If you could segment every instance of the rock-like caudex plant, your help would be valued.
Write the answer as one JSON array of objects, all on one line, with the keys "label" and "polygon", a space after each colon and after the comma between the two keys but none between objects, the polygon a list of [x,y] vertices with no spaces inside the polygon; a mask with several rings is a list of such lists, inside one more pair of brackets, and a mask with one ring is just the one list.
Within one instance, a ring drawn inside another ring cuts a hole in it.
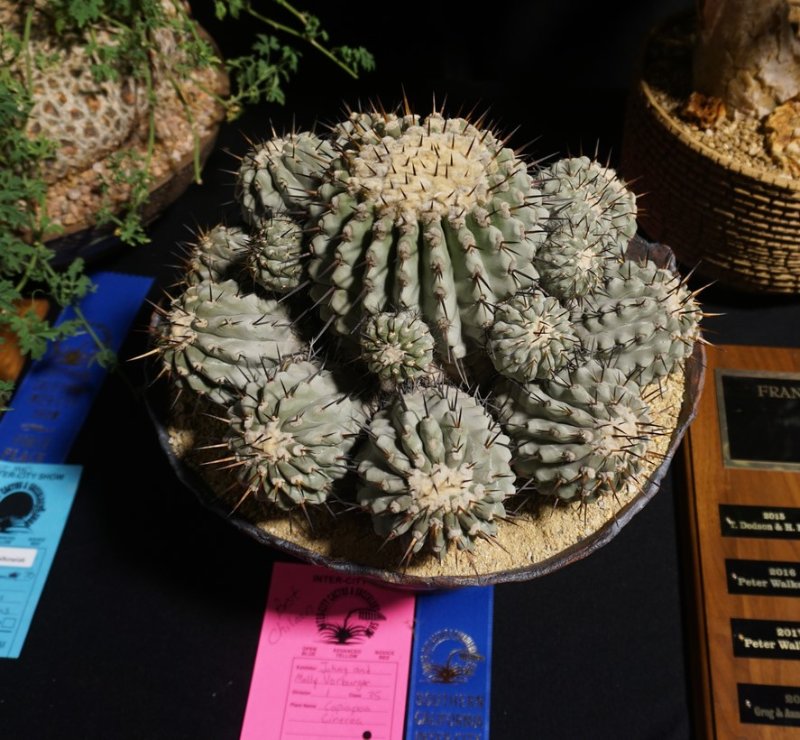
[{"label": "rock-like caudex plant", "polygon": [[217,405],[214,416],[227,422],[220,463],[237,470],[242,500],[259,501],[266,511],[327,510],[342,516],[370,516],[379,537],[400,541],[405,561],[427,551],[443,559],[453,550],[473,551],[481,540],[495,541],[499,524],[528,497],[586,505],[640,484],[650,443],[659,430],[646,400],[667,375],[679,371],[699,337],[700,310],[684,281],[650,262],[628,261],[625,250],[635,231],[636,200],[610,168],[579,156],[541,167],[527,162],[481,123],[434,113],[424,117],[373,111],[353,113],[325,136],[300,131],[261,142],[242,159],[236,190],[244,224],[218,227],[200,236],[189,255],[185,290],[164,307],[156,339],[164,369],[177,387]]}]

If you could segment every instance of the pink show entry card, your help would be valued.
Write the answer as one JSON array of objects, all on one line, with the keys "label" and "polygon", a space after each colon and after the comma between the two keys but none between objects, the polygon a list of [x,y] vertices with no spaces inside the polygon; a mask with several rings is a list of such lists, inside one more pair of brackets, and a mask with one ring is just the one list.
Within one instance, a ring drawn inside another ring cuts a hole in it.
[{"label": "pink show entry card", "polygon": [[415,604],[414,595],[389,589],[361,577],[342,574],[320,567],[278,562],[274,566],[240,740],[321,740],[328,737],[355,740],[402,740]]}]

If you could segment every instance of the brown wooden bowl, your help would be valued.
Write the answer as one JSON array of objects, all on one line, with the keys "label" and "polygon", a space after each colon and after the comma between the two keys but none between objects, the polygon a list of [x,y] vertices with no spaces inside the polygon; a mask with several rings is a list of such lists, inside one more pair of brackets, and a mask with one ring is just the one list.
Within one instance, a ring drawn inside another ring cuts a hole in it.
[{"label": "brown wooden bowl", "polygon": [[[297,537],[276,535],[258,526],[257,519],[244,506],[232,514],[231,499],[222,500],[195,468],[177,456],[170,443],[169,422],[169,395],[166,382],[155,383],[151,388],[148,405],[161,444],[178,478],[195,493],[201,503],[227,519],[236,527],[263,544],[275,548],[307,562],[328,567],[347,574],[362,576],[412,590],[429,590],[530,580],[557,570],[590,554],[610,541],[656,493],[685,432],[695,415],[704,379],[705,356],[702,345],[698,341],[686,365],[682,401],[677,420],[661,462],[649,476],[639,492],[605,523],[579,541],[542,560],[535,562],[522,562],[499,571],[469,575],[442,575],[420,576],[401,566],[388,564],[383,567],[348,557],[343,539],[356,537],[367,538],[372,531],[368,516],[359,512],[346,516],[348,522],[355,517],[362,517],[364,525],[352,526],[343,519],[330,529],[341,550],[332,555],[319,552],[303,543],[301,517],[296,522]],[[628,256],[634,258],[647,256],[661,266],[675,270],[674,258],[670,249],[664,245],[648,243],[636,236],[629,247]],[[159,319],[156,312],[153,319],[156,325]],[[374,538],[376,545],[380,545],[380,539]]]}]

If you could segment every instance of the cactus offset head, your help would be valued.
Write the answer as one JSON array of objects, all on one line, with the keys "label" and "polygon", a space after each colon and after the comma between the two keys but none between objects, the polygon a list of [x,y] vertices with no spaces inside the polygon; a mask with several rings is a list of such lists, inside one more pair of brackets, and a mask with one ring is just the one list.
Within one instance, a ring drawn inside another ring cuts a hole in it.
[{"label": "cactus offset head", "polygon": [[260,221],[285,212],[294,213],[305,213],[314,199],[314,195],[323,174],[330,163],[333,153],[329,143],[310,132],[301,132],[273,138],[254,148],[243,158],[238,175],[236,190],[244,218],[249,224],[257,226]]},{"label": "cactus offset head", "polygon": [[514,492],[514,477],[511,471],[508,441],[490,415],[475,398],[448,387],[433,387],[400,394],[391,407],[377,413],[370,424],[368,441],[358,457],[358,471],[362,481],[357,495],[361,506],[371,513],[376,532],[390,539],[401,537],[407,542],[406,559],[426,546],[442,559],[450,543],[463,550],[472,550],[476,539],[492,539],[496,533],[496,520],[505,517],[504,500]]},{"label": "cactus offset head", "polygon": [[561,305],[558,300],[539,291],[520,293],[497,306],[494,323],[489,332],[489,351],[493,364],[500,373],[521,382],[550,377],[572,360],[579,341],[574,333],[568,310]]},{"label": "cactus offset head", "polygon": [[433,363],[434,340],[427,326],[418,315],[409,311],[395,313],[382,313],[372,316],[365,322],[361,340],[362,355],[370,371],[377,375],[384,389],[393,390],[408,382],[413,382],[434,374]]},{"label": "cactus offset head", "polygon": [[304,250],[302,242],[302,229],[296,222],[286,216],[276,215],[275,217],[261,222],[251,238],[247,259],[247,266],[256,283],[271,291],[278,293],[285,293],[297,287],[303,279],[303,266]]},{"label": "cactus offset head", "polygon": [[226,440],[238,466],[238,476],[245,489],[244,497],[251,496],[286,510],[324,503],[328,498],[334,481],[341,479],[348,470],[347,456],[365,420],[361,405],[340,391],[331,373],[308,361],[289,365],[265,381],[247,385],[236,402],[229,409],[230,428]]},{"label": "cactus offset head", "polygon": [[691,354],[694,343],[700,336],[699,323],[702,313],[692,294],[676,275],[650,262],[640,264],[629,260],[613,269],[603,289],[579,304],[573,314],[575,329],[586,352],[620,369],[642,386],[666,375]]},{"label": "cactus offset head", "polygon": [[535,264],[540,276],[539,284],[550,294],[565,302],[588,295],[602,289],[607,271],[622,262],[624,251],[617,242],[608,239],[607,235],[593,231],[584,221],[574,224],[567,221],[551,232],[537,253]]},{"label": "cactus offset head", "polygon": [[514,469],[521,476],[530,478],[533,489],[539,493],[569,501],[591,501],[602,495],[617,493],[627,482],[636,481],[643,464],[649,440],[655,431],[639,386],[628,380],[621,371],[591,361],[573,371],[563,371],[550,381],[520,385],[506,381],[501,382],[496,399],[504,425],[515,446]]},{"label": "cactus offset head", "polygon": [[417,311],[434,333],[440,353],[447,358],[465,356],[467,338],[479,339],[493,320],[493,304],[533,284],[537,276],[533,263],[536,247],[544,237],[544,210],[525,163],[490,132],[461,119],[448,119],[434,113],[423,120],[411,115],[354,116],[349,127],[338,127],[340,155],[333,163],[319,194],[324,208],[315,226],[319,231],[311,243],[310,275],[316,284],[312,293],[335,330],[345,335],[359,326],[364,316],[387,311]]},{"label": "cactus offset head", "polygon": [[614,170],[582,156],[563,159],[542,170],[540,174],[542,192],[551,217],[549,231],[556,231],[583,223],[594,240],[600,239],[606,249],[615,245],[623,253],[629,241],[636,233],[636,199],[634,193],[626,188],[616,175]]},{"label": "cactus offset head", "polygon": [[189,286],[182,295],[172,301],[170,308],[165,313],[163,327],[156,336],[165,369],[191,390],[218,403],[228,404],[248,382],[290,361],[307,357],[309,349],[296,335],[286,308],[276,301],[261,298],[254,294],[240,295],[238,285],[231,280],[218,284],[205,282]]},{"label": "cactus offset head", "polygon": [[602,166],[586,157],[575,157],[560,160],[540,171],[539,176],[545,204],[549,211],[546,240],[537,253],[535,264],[540,274],[540,284],[547,292],[563,301],[581,297],[601,289],[607,268],[623,261],[628,243],[636,231],[636,198],[616,176],[614,170]]},{"label": "cactus offset head", "polygon": [[193,284],[204,282],[220,283],[230,278],[235,279],[244,267],[246,257],[249,253],[250,239],[249,235],[241,229],[220,224],[209,230],[200,232],[195,243],[189,249],[186,265],[186,283]]}]

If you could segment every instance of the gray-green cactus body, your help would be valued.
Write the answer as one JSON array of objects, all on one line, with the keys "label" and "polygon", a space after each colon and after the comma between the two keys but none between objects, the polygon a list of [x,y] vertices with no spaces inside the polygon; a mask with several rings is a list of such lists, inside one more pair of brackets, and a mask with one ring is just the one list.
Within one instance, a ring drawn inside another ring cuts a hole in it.
[{"label": "gray-green cactus body", "polygon": [[657,267],[652,261],[641,264],[630,260],[620,265],[602,291],[588,297],[578,304],[572,315],[576,331],[584,348],[594,356],[618,368],[642,386],[670,373],[682,361],[692,353],[693,345],[700,335],[699,322],[702,314],[690,291],[671,271]]},{"label": "gray-green cactus body", "polygon": [[315,192],[333,156],[333,150],[329,142],[310,132],[301,132],[271,139],[249,151],[243,159],[238,173],[237,194],[245,220],[252,225],[258,225],[260,221],[285,212],[305,213],[315,198]]},{"label": "gray-green cactus body", "polygon": [[514,469],[522,477],[530,478],[532,487],[539,493],[569,501],[585,502],[620,491],[627,482],[636,482],[642,467],[649,440],[654,432],[647,405],[642,399],[639,386],[628,380],[622,372],[593,361],[571,372],[563,371],[552,380],[540,383],[518,384],[506,381],[501,383],[496,399],[503,425],[515,445]]},{"label": "gray-green cactus body", "polygon": [[276,215],[273,219],[262,221],[254,231],[247,254],[247,266],[254,280],[268,290],[278,293],[286,293],[296,288],[302,282],[304,257],[303,234],[301,227],[293,220],[285,216]]},{"label": "gray-green cactus body", "polygon": [[267,381],[248,384],[229,410],[230,427],[226,441],[237,463],[238,476],[245,489],[245,496],[252,495],[258,500],[271,503],[284,510],[321,504],[328,499],[333,483],[347,473],[347,456],[366,419],[361,405],[340,391],[331,373],[310,362],[299,362],[279,371]]},{"label": "gray-green cactus body", "polygon": [[501,374],[521,382],[550,377],[573,360],[578,343],[570,318],[570,312],[555,298],[538,291],[517,294],[497,306],[494,323],[490,329],[488,344],[490,356],[495,367]]},{"label": "gray-green cactus body", "polygon": [[401,537],[407,543],[406,558],[425,547],[443,559],[450,542],[460,549],[472,550],[475,540],[495,537],[497,520],[505,516],[503,501],[515,491],[507,439],[490,415],[475,398],[448,387],[432,387],[401,394],[390,408],[378,412],[370,423],[368,440],[358,457],[358,472],[361,479],[358,500],[363,508],[371,513],[376,533],[391,539]]},{"label": "gray-green cactus body", "polygon": [[191,247],[186,266],[186,284],[197,284],[205,281],[214,282],[221,282],[229,278],[233,278],[243,269],[249,249],[250,241],[249,235],[241,229],[234,227],[228,227],[220,224],[207,231],[200,233],[195,244]]},{"label": "gray-green cactus body", "polygon": [[365,322],[361,340],[362,355],[370,371],[377,375],[384,389],[392,390],[406,383],[418,381],[425,377],[432,377],[435,372],[433,365],[434,340],[427,326],[416,313],[408,311],[396,313],[392,312],[376,314]]},{"label": "gray-green cactus body", "polygon": [[319,194],[325,208],[316,222],[309,271],[315,286],[311,295],[320,302],[323,317],[341,334],[353,333],[366,316],[388,311],[416,311],[433,331],[439,352],[448,358],[465,356],[468,338],[478,339],[492,322],[494,304],[533,284],[538,276],[532,262],[538,245],[543,240],[545,211],[525,164],[489,132],[480,130],[463,119],[447,119],[435,114],[421,121],[414,116],[381,118],[380,129],[373,135],[364,132],[367,122],[359,122],[358,135],[349,145],[339,144],[341,152]]},{"label": "gray-green cactus body", "polygon": [[[323,136],[297,132],[259,145],[241,161],[236,192],[247,225],[241,229],[218,227],[202,236],[188,266],[190,288],[168,306],[156,335],[163,365],[174,384],[219,404],[217,416],[229,415],[226,460],[238,475],[243,495],[286,511],[327,502],[346,470],[357,471],[357,501],[380,536],[402,543],[406,562],[425,549],[441,558],[495,537],[518,478],[526,488],[557,500],[584,503],[641,484],[653,436],[661,432],[652,422],[642,387],[677,369],[699,339],[699,310],[692,295],[670,272],[624,259],[636,226],[636,200],[611,170],[584,157],[565,159],[541,170],[530,167],[492,133],[465,119],[371,111],[354,113]],[[310,361],[311,347],[327,359],[329,372]],[[487,390],[495,382],[491,406],[474,389]],[[373,407],[368,411],[360,400],[368,392]],[[373,377],[359,387],[365,367]],[[357,450],[353,440],[366,431]]]},{"label": "gray-green cactus body", "polygon": [[308,348],[296,335],[292,328],[292,322],[284,306],[276,301],[261,298],[254,294],[240,295],[238,286],[233,280],[218,284],[206,282],[191,286],[172,303],[165,318],[164,327],[158,339],[164,365],[181,382],[199,394],[209,396],[213,401],[224,404],[232,400],[247,383],[270,372],[294,358],[307,356]]},{"label": "gray-green cactus body", "polygon": [[623,253],[629,242],[636,232],[636,197],[617,177],[615,171],[584,156],[563,159],[540,171],[541,186],[546,204],[550,211],[549,231],[556,233],[564,228],[571,230],[579,224],[584,224],[593,241],[599,240],[605,249],[615,247]]},{"label": "gray-green cactus body", "polygon": [[602,289],[608,271],[623,262],[624,252],[618,242],[613,242],[596,232],[585,221],[574,224],[568,222],[550,233],[544,244],[539,248],[535,261],[535,265],[540,275],[539,284],[548,293],[564,302],[579,298]]}]

